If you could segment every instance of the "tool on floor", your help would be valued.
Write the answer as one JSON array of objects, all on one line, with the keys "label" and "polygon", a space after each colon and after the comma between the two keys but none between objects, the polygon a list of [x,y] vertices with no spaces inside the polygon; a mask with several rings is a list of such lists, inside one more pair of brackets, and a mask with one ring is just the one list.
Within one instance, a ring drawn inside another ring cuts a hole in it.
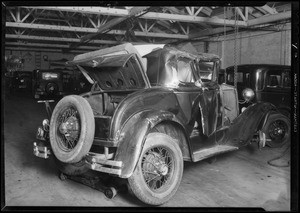
[{"label": "tool on floor", "polygon": [[126,193],[127,189],[127,187],[125,184],[121,184],[114,180],[114,178],[108,177],[110,178],[105,178],[98,175],[94,175],[87,173],[83,175],[72,176],[64,174],[65,173],[61,173],[60,172],[59,177],[62,181],[69,179],[79,183],[81,183],[92,188],[97,190],[103,192],[107,198],[111,199],[115,197],[118,193]]}]

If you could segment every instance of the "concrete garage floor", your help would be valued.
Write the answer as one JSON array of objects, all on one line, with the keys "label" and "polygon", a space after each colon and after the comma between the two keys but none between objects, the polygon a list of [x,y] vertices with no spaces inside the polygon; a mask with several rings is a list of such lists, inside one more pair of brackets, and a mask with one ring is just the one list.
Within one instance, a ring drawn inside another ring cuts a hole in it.
[{"label": "concrete garage floor", "polygon": [[[58,177],[58,173],[53,160],[44,160],[33,155],[32,144],[35,140],[35,133],[42,120],[46,115],[44,104],[38,104],[28,95],[19,94],[6,99],[4,105],[4,122],[5,196],[5,206],[72,206],[101,207],[142,207],[146,206],[128,193],[118,195],[112,199],[107,199],[103,193],[71,180],[61,181]],[[286,148],[275,149],[265,148],[259,152],[255,143],[240,150],[218,156],[216,161],[212,163],[205,161],[194,163],[185,163],[183,178],[179,189],[173,198],[162,207],[261,207],[266,210],[285,211],[290,210],[290,167],[275,167],[268,165],[267,161],[281,154]]]}]

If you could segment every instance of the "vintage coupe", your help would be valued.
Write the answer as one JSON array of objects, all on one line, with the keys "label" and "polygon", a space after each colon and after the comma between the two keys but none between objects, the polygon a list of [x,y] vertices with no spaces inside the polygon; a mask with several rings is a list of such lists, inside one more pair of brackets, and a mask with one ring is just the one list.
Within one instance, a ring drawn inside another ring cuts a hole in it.
[{"label": "vintage coupe", "polygon": [[[34,144],[34,155],[46,158],[52,153],[59,169],[63,173],[70,175],[77,175],[85,173],[90,169],[127,179],[130,191],[143,202],[152,205],[160,205],[168,201],[175,193],[181,181],[183,170],[183,161],[189,161],[196,162],[224,152],[236,150],[254,141],[258,142],[259,147],[264,147],[266,140],[265,126],[270,116],[279,114],[276,107],[269,103],[257,103],[250,106],[240,114],[236,89],[232,86],[224,84],[219,85],[217,81],[220,60],[218,56],[210,54],[201,54],[195,55],[167,46],[154,50],[142,58],[134,46],[129,43],[79,55],[68,63],[77,66],[93,86],[90,92],[79,95],[72,95],[66,96],[59,101],[55,107],[52,114],[48,103],[48,109],[50,120],[44,119],[43,126],[38,128],[37,137],[42,142]],[[275,131],[281,141],[288,141],[290,136],[290,124],[288,120],[283,120],[287,123]],[[247,102],[253,97],[247,90],[243,96]]]}]

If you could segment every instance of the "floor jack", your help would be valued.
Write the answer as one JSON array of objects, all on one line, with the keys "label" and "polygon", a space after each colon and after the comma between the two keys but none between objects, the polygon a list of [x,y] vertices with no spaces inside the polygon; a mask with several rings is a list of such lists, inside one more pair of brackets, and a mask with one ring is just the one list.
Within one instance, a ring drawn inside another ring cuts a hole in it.
[{"label": "floor jack", "polygon": [[107,198],[111,199],[115,197],[118,193],[125,193],[127,192],[127,188],[126,184],[121,184],[119,180],[118,183],[115,179],[110,176],[106,177],[102,177],[98,172],[97,174],[90,172],[88,172],[83,175],[72,176],[61,173],[59,174],[59,178],[63,181],[69,179],[79,183],[81,183],[92,188],[97,190],[103,192]]}]

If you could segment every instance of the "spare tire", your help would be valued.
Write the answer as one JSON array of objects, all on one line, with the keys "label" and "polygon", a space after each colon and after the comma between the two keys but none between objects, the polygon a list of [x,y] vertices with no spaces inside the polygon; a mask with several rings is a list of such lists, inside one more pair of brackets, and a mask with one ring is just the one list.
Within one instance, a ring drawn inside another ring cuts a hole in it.
[{"label": "spare tire", "polygon": [[89,151],[92,145],[94,139],[95,125],[93,112],[91,107],[87,100],[80,96],[76,95],[71,95],[63,98],[58,102],[53,112],[50,123],[50,130],[49,134],[52,150],[57,159],[62,162],[67,163],[75,163],[80,162],[83,158]]}]

